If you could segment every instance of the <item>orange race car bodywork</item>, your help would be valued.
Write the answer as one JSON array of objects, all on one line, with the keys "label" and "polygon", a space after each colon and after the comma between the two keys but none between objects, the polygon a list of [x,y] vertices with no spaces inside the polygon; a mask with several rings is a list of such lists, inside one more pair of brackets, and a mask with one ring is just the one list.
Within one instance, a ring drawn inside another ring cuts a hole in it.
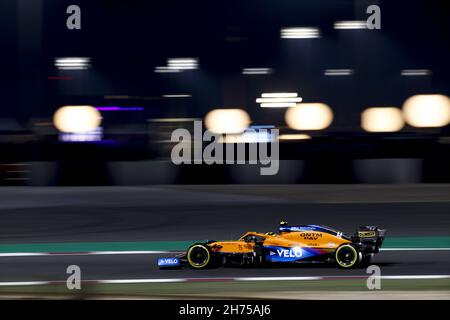
[{"label": "orange race car bodywork", "polygon": [[255,242],[247,242],[246,239],[250,237],[261,237],[263,239],[263,245],[267,247],[274,247],[293,248],[300,247],[321,249],[327,251],[332,251],[344,243],[351,243],[351,241],[343,238],[338,238],[328,233],[312,231],[300,231],[296,232],[285,232],[278,234],[265,234],[254,232],[248,232],[241,237],[238,241],[221,241],[210,243],[211,248],[216,248],[216,252],[232,253],[243,252],[254,252]]},{"label": "orange race car bodywork", "polygon": [[354,236],[348,236],[343,233],[328,227],[317,225],[288,226],[286,222],[281,222],[278,233],[268,233],[248,232],[236,241],[209,241],[192,245],[185,254],[175,257],[173,261],[169,259],[158,261],[160,267],[188,264],[192,268],[200,269],[213,265],[255,265],[271,263],[300,263],[335,262],[340,266],[346,268],[369,263],[374,253],[378,252],[384,239],[385,231],[373,226],[361,227]]}]

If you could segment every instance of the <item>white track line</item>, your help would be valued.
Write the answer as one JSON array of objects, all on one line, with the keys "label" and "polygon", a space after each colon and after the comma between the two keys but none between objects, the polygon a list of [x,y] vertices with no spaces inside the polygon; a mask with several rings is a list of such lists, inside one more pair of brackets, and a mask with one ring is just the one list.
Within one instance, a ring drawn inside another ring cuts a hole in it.
[{"label": "white track line", "polygon": [[0,257],[22,257],[39,256],[44,256],[51,255],[48,253],[0,253]]},{"label": "white track line", "polygon": [[43,285],[50,284],[50,282],[48,281],[30,281],[26,282],[0,282],[0,286],[26,286]]},{"label": "white track line", "polygon": [[[155,279],[124,279],[102,280],[90,280],[84,281],[85,283],[108,284],[131,284],[154,283],[164,283],[187,282],[198,282],[237,281],[241,282],[256,281],[300,281],[323,280],[342,280],[361,279],[368,278],[368,276],[319,276],[317,277],[246,277],[224,278],[177,278]],[[419,280],[442,279],[450,279],[450,275],[395,275],[391,276],[381,276],[381,279],[394,280]],[[0,286],[31,286],[55,284],[65,284],[65,281],[25,281],[23,282],[0,282]]]},{"label": "white track line", "polygon": [[15,253],[0,253],[0,257],[22,257],[45,256],[68,256],[75,255],[73,256],[94,255],[141,255],[145,254],[149,255],[160,254],[177,254],[181,252],[167,251],[94,251],[92,252],[52,252],[30,253],[25,252],[19,253],[21,252]]},{"label": "white track line", "polygon": [[[0,253],[0,257],[23,257],[46,256],[65,256],[72,255],[76,256],[91,255],[144,255],[167,254],[176,254],[183,253],[180,251],[94,251],[90,252],[49,252],[29,253],[25,252],[7,253]],[[380,251],[450,251],[450,248],[381,248]]]},{"label": "white track line", "polygon": [[105,284],[131,284],[150,283],[167,283],[178,282],[182,282],[189,281],[186,279],[180,278],[176,278],[170,279],[131,279],[111,280],[99,280],[98,283]]},{"label": "white track line", "polygon": [[139,255],[140,254],[163,254],[172,253],[176,253],[178,252],[164,251],[93,251],[95,252],[90,252],[87,254],[100,255],[118,255],[135,254]]},{"label": "white track line", "polygon": [[413,280],[422,279],[445,279],[450,278],[450,276],[448,275],[421,275],[419,276],[415,275],[411,275],[403,276],[397,275],[399,276],[381,276],[381,279],[408,280],[415,279]]},{"label": "white track line", "polygon": [[[329,276],[307,277],[242,277],[234,278],[235,281],[296,281],[319,280],[335,280],[356,279],[367,278],[370,276],[363,275],[359,276]],[[381,279],[396,280],[404,280],[437,279],[445,279],[450,278],[450,275],[395,275],[393,276],[381,276]]]},{"label": "white track line", "polygon": [[289,280],[293,281],[297,281],[318,280],[324,280],[323,278],[325,277],[317,277],[242,277],[234,278],[235,281],[289,281]]}]

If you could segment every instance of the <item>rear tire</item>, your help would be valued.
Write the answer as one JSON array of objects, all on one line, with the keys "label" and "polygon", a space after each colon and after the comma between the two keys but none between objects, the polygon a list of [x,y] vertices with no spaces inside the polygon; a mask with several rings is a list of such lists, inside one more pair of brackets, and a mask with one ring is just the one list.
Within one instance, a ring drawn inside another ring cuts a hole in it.
[{"label": "rear tire", "polygon": [[363,267],[368,267],[370,264],[374,254],[372,253],[370,254],[363,255],[362,259],[360,263],[360,266]]},{"label": "rear tire", "polygon": [[339,267],[344,268],[351,268],[356,266],[361,259],[361,253],[357,251],[357,250],[353,245],[349,244],[345,244],[339,247],[338,247],[335,253],[335,259]]},{"label": "rear tire", "polygon": [[191,246],[188,250],[186,256],[188,264],[191,268],[196,269],[204,269],[208,267],[212,264],[212,253],[208,246],[202,243],[198,243]]}]

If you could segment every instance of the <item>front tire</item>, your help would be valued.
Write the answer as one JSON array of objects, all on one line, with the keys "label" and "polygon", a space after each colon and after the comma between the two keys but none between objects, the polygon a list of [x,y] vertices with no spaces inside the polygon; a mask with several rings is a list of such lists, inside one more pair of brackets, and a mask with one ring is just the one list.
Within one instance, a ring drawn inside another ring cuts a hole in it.
[{"label": "front tire", "polygon": [[208,246],[204,244],[199,243],[191,246],[188,250],[186,256],[188,264],[191,268],[196,269],[204,269],[210,266],[212,261],[212,254]]},{"label": "front tire", "polygon": [[360,260],[361,255],[353,245],[349,244],[344,244],[337,249],[335,253],[335,259],[339,267],[344,268],[351,268],[356,266]]}]

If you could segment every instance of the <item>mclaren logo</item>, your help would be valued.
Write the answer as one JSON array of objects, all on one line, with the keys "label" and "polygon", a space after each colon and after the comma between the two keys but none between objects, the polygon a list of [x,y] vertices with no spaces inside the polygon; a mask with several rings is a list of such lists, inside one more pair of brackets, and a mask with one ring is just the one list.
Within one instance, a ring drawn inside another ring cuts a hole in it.
[{"label": "mclaren logo", "polygon": [[275,255],[276,253],[279,257],[288,258],[300,258],[302,255],[302,249],[300,248],[293,248],[291,249],[277,249],[276,252],[270,252],[270,255]]}]

